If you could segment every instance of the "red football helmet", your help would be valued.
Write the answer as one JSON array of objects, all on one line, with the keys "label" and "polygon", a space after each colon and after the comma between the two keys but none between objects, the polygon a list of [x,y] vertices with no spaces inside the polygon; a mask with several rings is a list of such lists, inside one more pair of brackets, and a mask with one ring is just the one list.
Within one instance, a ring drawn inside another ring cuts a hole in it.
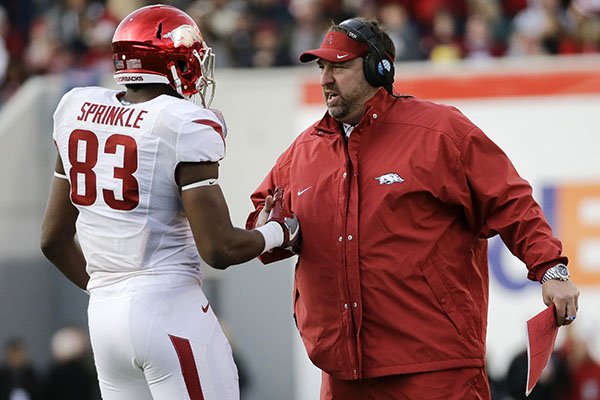
[{"label": "red football helmet", "polygon": [[[119,84],[165,83],[170,85],[180,94],[189,99],[200,96],[203,107],[208,107],[214,95],[215,82],[213,78],[214,68],[214,55],[211,48],[207,46],[195,21],[183,11],[169,5],[153,5],[140,8],[127,16],[117,27],[112,41],[113,57],[116,72],[113,79]],[[211,89],[210,97],[207,102],[206,95],[209,88]]]}]

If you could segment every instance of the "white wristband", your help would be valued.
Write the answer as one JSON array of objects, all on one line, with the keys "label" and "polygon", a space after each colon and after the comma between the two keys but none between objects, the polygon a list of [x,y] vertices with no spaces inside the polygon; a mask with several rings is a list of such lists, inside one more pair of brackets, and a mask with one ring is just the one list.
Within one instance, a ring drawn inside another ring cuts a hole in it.
[{"label": "white wristband", "polygon": [[261,254],[271,250],[282,245],[284,238],[283,227],[278,223],[274,221],[271,221],[266,224],[262,226],[255,228],[263,237],[265,241],[265,247]]}]

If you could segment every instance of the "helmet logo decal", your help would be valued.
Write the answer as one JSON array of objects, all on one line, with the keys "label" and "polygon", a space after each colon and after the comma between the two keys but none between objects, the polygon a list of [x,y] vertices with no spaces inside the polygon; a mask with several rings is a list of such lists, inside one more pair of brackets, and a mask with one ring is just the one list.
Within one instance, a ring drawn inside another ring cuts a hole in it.
[{"label": "helmet logo decal", "polygon": [[200,34],[197,29],[190,25],[182,25],[169,32],[163,35],[163,38],[170,38],[173,42],[175,47],[178,47],[182,45],[186,47],[192,47],[196,43],[202,43],[202,38]]},{"label": "helmet logo decal", "polygon": [[116,82],[120,84],[126,83],[129,82],[143,82],[144,80],[144,76],[142,75],[120,75],[116,77]]},{"label": "helmet logo decal", "polygon": [[142,64],[140,59],[128,59],[130,60],[126,60],[126,63],[127,69],[140,69],[142,68]]}]

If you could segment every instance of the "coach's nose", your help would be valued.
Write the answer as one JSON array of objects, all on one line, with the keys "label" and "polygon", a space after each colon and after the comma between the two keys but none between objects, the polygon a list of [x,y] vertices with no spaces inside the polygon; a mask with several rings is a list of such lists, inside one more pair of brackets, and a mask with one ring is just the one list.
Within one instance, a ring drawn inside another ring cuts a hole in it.
[{"label": "coach's nose", "polygon": [[320,67],[321,69],[320,84],[323,88],[324,87],[328,86],[334,83],[333,73],[333,69],[330,63],[326,63]]}]

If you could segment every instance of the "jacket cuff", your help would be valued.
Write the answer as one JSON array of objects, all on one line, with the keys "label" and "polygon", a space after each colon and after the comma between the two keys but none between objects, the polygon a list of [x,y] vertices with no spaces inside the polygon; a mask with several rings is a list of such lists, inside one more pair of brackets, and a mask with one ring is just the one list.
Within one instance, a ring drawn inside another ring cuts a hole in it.
[{"label": "jacket cuff", "polygon": [[533,281],[540,282],[541,279],[546,271],[550,268],[558,264],[562,264],[567,265],[568,263],[568,257],[564,256],[553,260],[539,264],[535,266],[530,269],[528,275],[528,279]]}]

